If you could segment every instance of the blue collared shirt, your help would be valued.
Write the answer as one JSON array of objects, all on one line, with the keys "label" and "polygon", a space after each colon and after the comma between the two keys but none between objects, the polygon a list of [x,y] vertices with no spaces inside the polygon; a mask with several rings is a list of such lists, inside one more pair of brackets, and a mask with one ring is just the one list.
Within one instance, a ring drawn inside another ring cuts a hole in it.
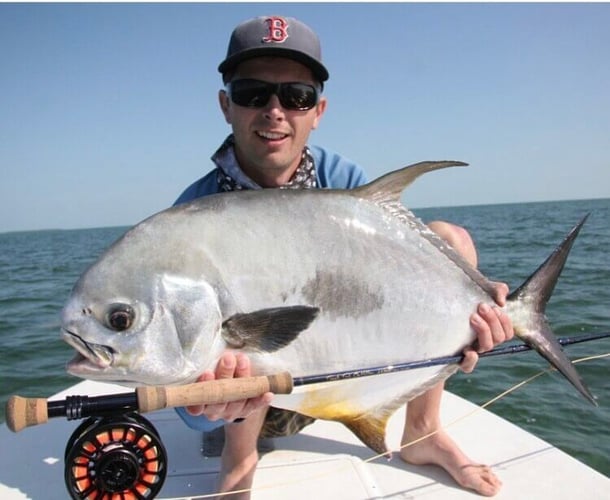
[{"label": "blue collared shirt", "polygon": [[[327,149],[316,146],[308,146],[315,163],[317,185],[321,188],[351,189],[366,183],[367,179],[363,169],[355,163]],[[203,177],[193,183],[179,196],[174,205],[180,204],[200,197],[221,192],[217,180],[217,169],[215,168]]]}]

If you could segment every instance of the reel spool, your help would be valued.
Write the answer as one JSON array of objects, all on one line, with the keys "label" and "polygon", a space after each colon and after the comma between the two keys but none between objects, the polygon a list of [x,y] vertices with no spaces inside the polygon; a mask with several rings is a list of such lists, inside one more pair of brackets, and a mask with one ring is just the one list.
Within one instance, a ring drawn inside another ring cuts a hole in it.
[{"label": "reel spool", "polygon": [[167,473],[167,458],[166,451],[155,428],[147,419],[136,413],[107,417],[90,417],[78,426],[68,441],[65,452],[65,483],[73,500],[141,500],[154,498],[161,489]]}]

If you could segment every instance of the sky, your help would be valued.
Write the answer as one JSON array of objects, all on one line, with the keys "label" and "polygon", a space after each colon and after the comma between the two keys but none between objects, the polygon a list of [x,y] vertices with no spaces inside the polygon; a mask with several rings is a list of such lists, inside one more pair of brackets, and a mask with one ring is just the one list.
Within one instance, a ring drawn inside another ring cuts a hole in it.
[{"label": "sky", "polygon": [[213,168],[210,157],[230,131],[219,110],[216,96],[222,84],[216,68],[225,55],[230,33],[239,22],[254,16],[275,14],[300,18],[318,33],[330,78],[324,92],[330,102],[319,128],[313,132],[309,142],[329,148],[360,164],[370,178],[422,160],[462,160],[471,166],[428,173],[407,189],[402,200],[410,208],[610,197],[610,3],[422,4],[415,3],[119,4],[0,4],[0,231],[82,228],[131,225],[171,205],[183,189]]}]

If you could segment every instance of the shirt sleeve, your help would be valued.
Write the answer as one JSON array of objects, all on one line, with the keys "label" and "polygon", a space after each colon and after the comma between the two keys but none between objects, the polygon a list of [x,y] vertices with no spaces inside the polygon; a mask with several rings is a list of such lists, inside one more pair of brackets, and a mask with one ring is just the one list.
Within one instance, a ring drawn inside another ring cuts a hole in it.
[{"label": "shirt sleeve", "polygon": [[308,146],[315,162],[317,179],[319,188],[349,189],[357,187],[367,183],[368,179],[362,167],[354,162],[330,150],[316,146]]},{"label": "shirt sleeve", "polygon": [[205,432],[209,432],[215,429],[224,425],[225,421],[223,420],[210,421],[210,420],[203,416],[194,416],[189,414],[184,407],[176,407],[175,411],[187,426],[192,429]]},{"label": "shirt sleeve", "polygon": [[217,179],[217,170],[215,168],[203,177],[196,181],[184,190],[174,203],[173,206],[181,204],[203,196],[218,193],[219,189]]}]

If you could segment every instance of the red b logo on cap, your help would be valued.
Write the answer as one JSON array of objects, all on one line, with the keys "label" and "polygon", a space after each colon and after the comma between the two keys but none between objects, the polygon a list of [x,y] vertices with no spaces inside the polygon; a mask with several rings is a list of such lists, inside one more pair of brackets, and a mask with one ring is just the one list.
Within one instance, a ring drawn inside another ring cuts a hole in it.
[{"label": "red b logo on cap", "polygon": [[267,43],[272,42],[277,43],[281,43],[285,41],[288,37],[288,24],[284,18],[278,17],[271,17],[266,19],[266,22],[268,26],[268,36],[263,37],[262,41]]}]

